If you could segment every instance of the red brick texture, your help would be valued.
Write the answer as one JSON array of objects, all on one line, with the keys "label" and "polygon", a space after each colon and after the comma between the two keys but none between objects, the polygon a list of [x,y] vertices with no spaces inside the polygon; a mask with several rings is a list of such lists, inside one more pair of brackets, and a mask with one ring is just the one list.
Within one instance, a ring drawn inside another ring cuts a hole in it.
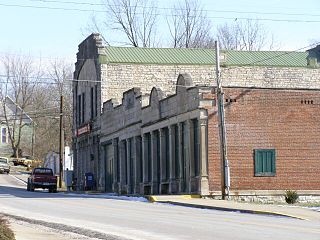
[{"label": "red brick texture", "polygon": [[[290,90],[256,89],[225,88],[225,106],[225,119],[227,134],[228,157],[230,166],[231,190],[235,191],[240,190],[320,190],[320,91],[306,90]],[[209,185],[210,191],[221,191],[219,139],[218,122],[216,108],[208,111],[209,118],[208,123],[209,128],[208,135],[208,149]],[[254,149],[276,149],[276,175],[271,177],[254,177]]]}]

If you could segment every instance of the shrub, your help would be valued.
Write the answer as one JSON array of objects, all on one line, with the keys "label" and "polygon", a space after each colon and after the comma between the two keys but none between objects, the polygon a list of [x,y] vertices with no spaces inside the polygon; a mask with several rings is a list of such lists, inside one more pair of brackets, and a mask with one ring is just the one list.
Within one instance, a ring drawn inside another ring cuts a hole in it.
[{"label": "shrub", "polygon": [[285,199],[288,204],[292,204],[296,203],[299,197],[296,191],[291,190],[287,190],[285,193]]},{"label": "shrub", "polygon": [[15,237],[13,232],[8,226],[6,220],[5,220],[0,217],[0,239],[3,240],[15,240]]}]

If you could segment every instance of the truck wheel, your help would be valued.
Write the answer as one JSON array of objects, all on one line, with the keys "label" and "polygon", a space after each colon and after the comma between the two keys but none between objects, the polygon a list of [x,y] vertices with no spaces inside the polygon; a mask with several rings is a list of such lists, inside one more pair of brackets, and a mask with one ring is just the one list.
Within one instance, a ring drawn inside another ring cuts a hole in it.
[{"label": "truck wheel", "polygon": [[53,188],[53,193],[57,193],[57,188],[55,188],[57,187]]},{"label": "truck wheel", "polygon": [[54,191],[52,190],[54,189],[50,188],[48,189],[49,193],[52,193]]}]

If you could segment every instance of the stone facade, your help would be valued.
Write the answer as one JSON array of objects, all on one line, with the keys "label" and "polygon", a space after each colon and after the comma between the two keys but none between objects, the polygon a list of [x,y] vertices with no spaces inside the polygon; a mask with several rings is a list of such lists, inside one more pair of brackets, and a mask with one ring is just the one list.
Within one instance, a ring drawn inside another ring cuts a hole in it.
[{"label": "stone facade", "polygon": [[[161,65],[139,64],[102,64],[103,80],[106,81],[105,87],[102,91],[104,101],[111,98],[120,100],[123,92],[132,87],[139,87],[142,93],[149,93],[154,86],[160,87],[168,94],[173,94],[175,90],[175,81],[180,73],[189,73],[193,80],[194,84],[212,86],[216,86],[214,65]],[[252,67],[240,66],[238,67],[221,67],[221,77],[223,86],[227,87],[232,87],[236,86],[241,87],[280,88],[309,89],[319,89],[320,85],[320,81],[319,77],[320,71],[318,68],[284,67]]]},{"label": "stone facade", "polygon": [[204,87],[193,87],[190,75],[180,75],[177,82],[176,94],[165,98],[164,92],[157,88],[153,88],[150,95],[149,105],[145,106],[142,105],[140,89],[134,88],[123,93],[122,104],[117,105],[111,100],[104,103],[101,118],[100,142],[102,150],[99,167],[98,189],[104,191],[134,194],[187,193],[208,194],[206,140],[206,110],[203,111],[203,106],[212,106],[215,101],[206,99],[206,93],[210,94],[212,88]]},{"label": "stone facade", "polygon": [[[74,77],[77,81],[73,83],[74,146],[74,169],[79,190],[84,188],[84,174],[89,171],[95,174],[98,189],[109,191],[114,190],[118,192],[153,192],[160,191],[178,192],[182,189],[180,184],[171,182],[159,189],[155,188],[150,178],[139,180],[134,180],[134,186],[130,186],[129,177],[123,178],[124,173],[118,174],[119,178],[114,179],[116,175],[108,176],[104,158],[106,152],[110,153],[110,158],[121,159],[127,157],[116,154],[120,148],[131,148],[127,152],[141,151],[143,156],[148,153],[145,146],[145,137],[153,140],[159,136],[163,136],[162,128],[151,123],[159,121],[159,113],[153,109],[152,98],[149,106],[150,93],[161,95],[160,99],[165,96],[172,95],[179,92],[179,85],[176,87],[176,80],[179,74],[189,73],[194,83],[200,86],[215,86],[215,67],[211,64],[183,64],[178,63],[164,64],[136,62],[101,61],[101,57],[108,56],[108,47],[103,47],[101,37],[97,34],[92,34],[79,45],[79,49]],[[229,65],[221,61],[221,76],[224,87],[262,88],[308,90],[320,89],[319,66],[315,57],[319,55],[319,49],[315,49],[307,58],[312,55],[305,67],[293,66],[289,67],[274,65]],[[170,114],[179,114],[177,110],[186,108],[190,102],[181,101],[175,105],[170,103],[172,96],[158,102],[169,102],[161,105],[161,111],[165,110]],[[212,99],[202,99],[201,103],[194,102],[196,108],[202,113],[199,109],[207,101],[211,103]],[[115,166],[109,166],[109,171],[119,172],[121,168],[114,169]],[[112,186],[106,186],[105,182],[107,178],[113,182]],[[135,142],[139,145],[141,140],[141,148],[134,149]],[[197,192],[207,192],[201,188],[196,187]],[[128,99],[133,99],[134,105],[127,103]],[[186,119],[190,119],[189,113],[185,113]],[[178,128],[181,128],[181,121],[179,120]],[[170,132],[171,127],[164,126]],[[157,92],[154,87],[162,89]],[[152,141],[151,147],[156,149]],[[147,170],[142,169],[139,174]],[[125,112],[123,106],[127,106]],[[193,117],[200,119],[198,115]],[[112,115],[108,109],[112,110]]]}]

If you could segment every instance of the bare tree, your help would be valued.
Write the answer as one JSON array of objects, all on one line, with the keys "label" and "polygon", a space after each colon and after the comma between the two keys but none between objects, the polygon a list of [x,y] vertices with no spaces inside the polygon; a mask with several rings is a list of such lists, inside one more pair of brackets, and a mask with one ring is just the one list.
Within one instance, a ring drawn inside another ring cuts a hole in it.
[{"label": "bare tree", "polygon": [[6,73],[5,77],[6,81],[5,91],[1,91],[2,97],[1,95],[3,110],[3,114],[9,137],[9,141],[11,145],[14,157],[19,157],[21,154],[21,144],[23,128],[27,125],[31,124],[30,119],[27,119],[25,114],[32,102],[33,94],[37,85],[38,81],[41,76],[41,71],[35,68],[31,59],[25,57],[11,56],[7,56],[2,59],[3,70],[4,69]]},{"label": "bare tree", "polygon": [[35,120],[37,124],[36,131],[36,157],[42,158],[50,151],[59,151],[59,130],[60,124],[59,120],[60,100],[60,95],[64,96],[64,120],[65,140],[67,144],[71,143],[72,133],[72,98],[71,94],[72,94],[71,88],[72,70],[71,64],[66,63],[62,61],[55,61],[48,67],[47,72],[48,79],[50,80],[50,84],[46,85],[42,84],[38,85],[33,97],[33,108],[37,110],[37,116]]},{"label": "bare tree", "polygon": [[235,50],[245,50],[250,51],[261,50],[269,45],[269,49],[274,49],[274,42],[273,37],[269,38],[267,32],[262,24],[257,20],[253,20],[250,19],[242,21],[236,20],[234,24],[225,24],[217,27],[217,37],[222,48],[226,49]]},{"label": "bare tree", "polygon": [[64,114],[64,121],[65,137],[66,143],[71,143],[72,139],[72,120],[73,122],[72,113],[72,83],[71,79],[73,78],[73,72],[71,64],[67,64],[66,62],[60,61],[56,61],[51,64],[51,68],[49,72],[50,77],[55,81],[56,87],[54,97],[55,102],[59,102],[61,96],[65,97],[64,98],[63,110]]},{"label": "bare tree", "polygon": [[175,5],[172,10],[171,15],[167,20],[168,25],[172,41],[171,45],[175,48],[192,48],[211,47],[214,41],[210,31],[211,29],[211,24],[205,13],[199,4],[198,0],[184,0]]},{"label": "bare tree", "polygon": [[[137,47],[151,47],[156,44],[156,40],[155,36],[156,30],[157,16],[158,16],[156,7],[155,2],[148,0],[106,0],[107,20],[103,22],[107,29],[117,30],[123,33],[128,40],[130,45]],[[93,29],[99,31],[100,27],[95,18],[92,22]]]}]

